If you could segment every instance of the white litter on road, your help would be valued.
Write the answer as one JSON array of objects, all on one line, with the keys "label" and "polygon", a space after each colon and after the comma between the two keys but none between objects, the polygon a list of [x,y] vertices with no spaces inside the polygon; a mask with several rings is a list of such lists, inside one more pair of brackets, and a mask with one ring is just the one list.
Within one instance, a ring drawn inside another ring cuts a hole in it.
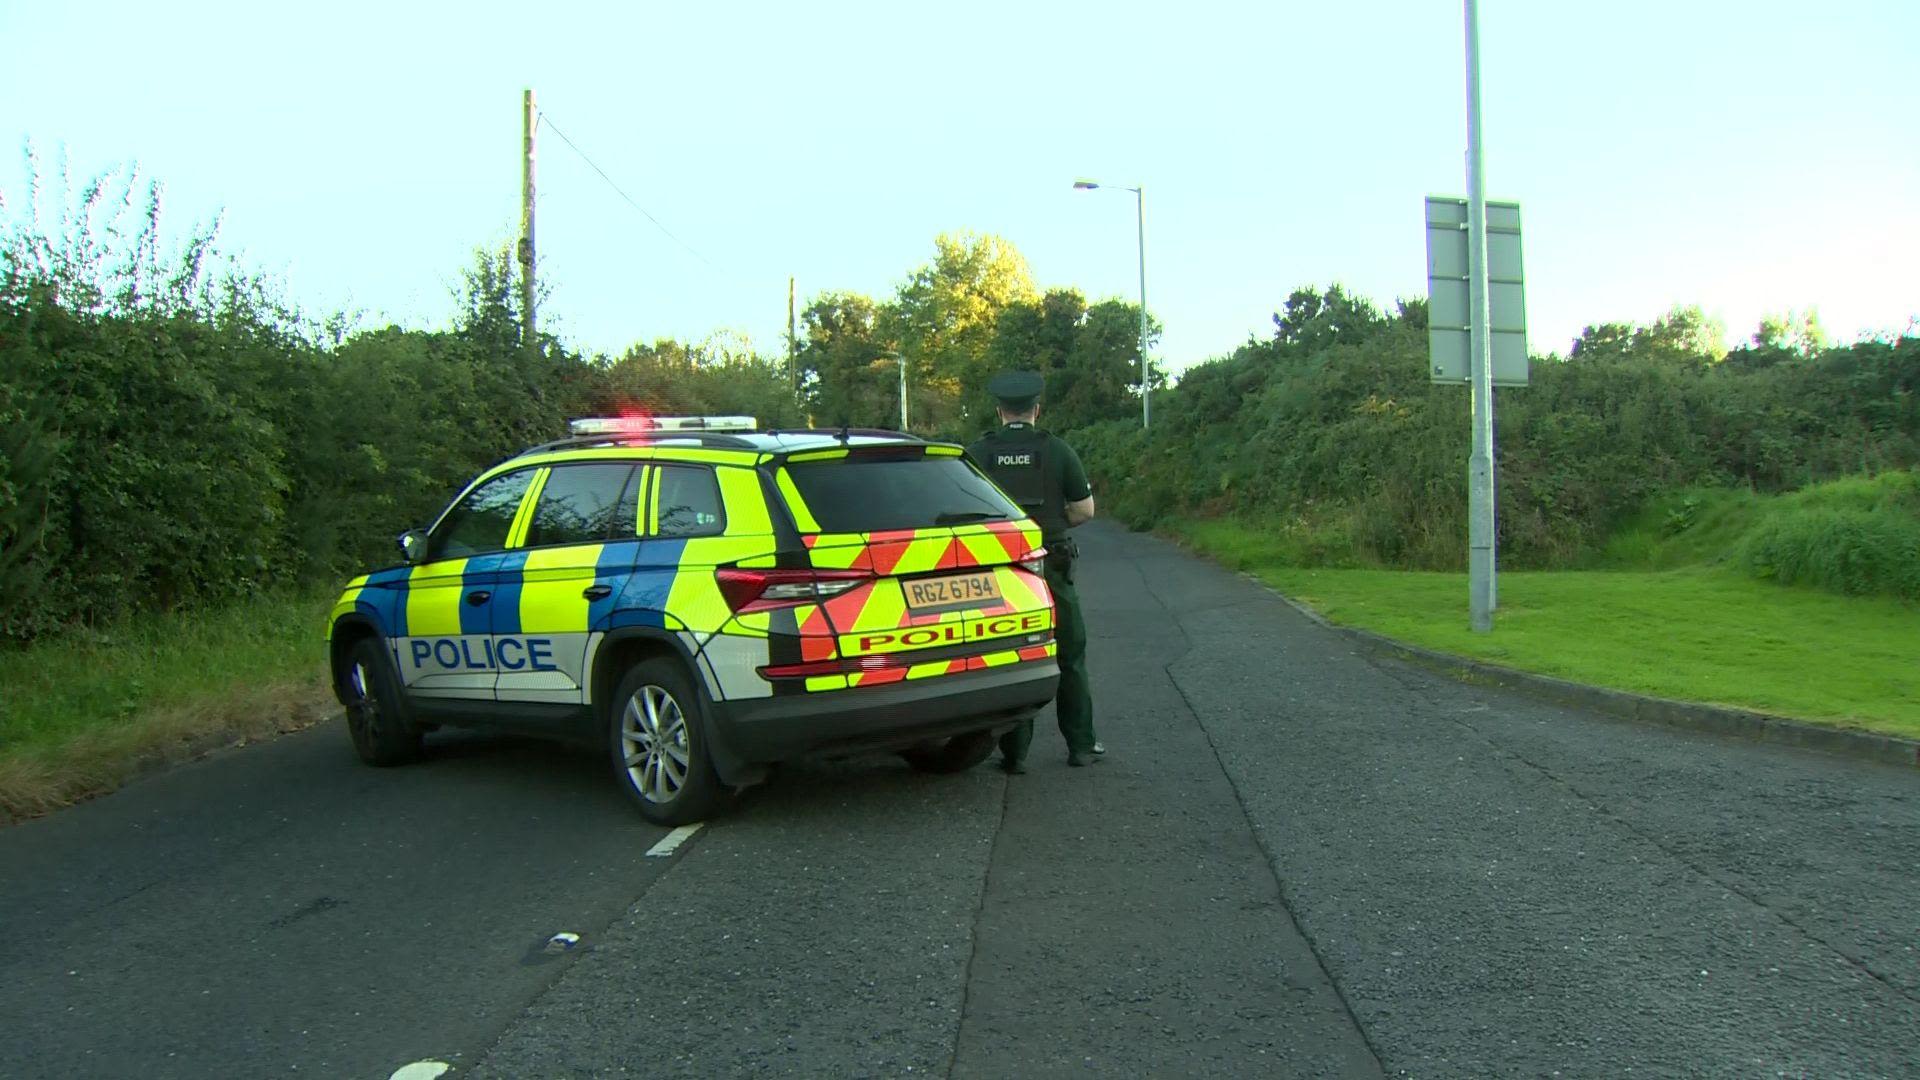
[{"label": "white litter on road", "polygon": [[434,1080],[449,1071],[451,1067],[448,1063],[434,1061],[419,1061],[404,1066],[392,1074],[389,1080]]},{"label": "white litter on road", "polygon": [[671,855],[705,823],[695,823],[676,828],[645,853],[649,857],[663,857]]}]

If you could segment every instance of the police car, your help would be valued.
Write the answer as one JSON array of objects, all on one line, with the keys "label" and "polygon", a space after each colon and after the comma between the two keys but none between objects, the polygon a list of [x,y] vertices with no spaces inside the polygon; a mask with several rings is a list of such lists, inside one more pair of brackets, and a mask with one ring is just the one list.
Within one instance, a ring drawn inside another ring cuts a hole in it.
[{"label": "police car", "polygon": [[985,761],[999,735],[1052,700],[1059,676],[1039,529],[954,445],[879,430],[759,431],[749,417],[617,418],[574,420],[571,437],[530,449],[478,475],[429,527],[399,537],[405,563],[353,579],[330,612],[328,640],[333,680],[355,750],[366,763],[388,766],[418,757],[423,734],[441,725],[484,726],[599,743],[618,782],[652,822],[678,825],[709,817],[777,762],[805,754],[897,750],[918,770],[954,773]]}]

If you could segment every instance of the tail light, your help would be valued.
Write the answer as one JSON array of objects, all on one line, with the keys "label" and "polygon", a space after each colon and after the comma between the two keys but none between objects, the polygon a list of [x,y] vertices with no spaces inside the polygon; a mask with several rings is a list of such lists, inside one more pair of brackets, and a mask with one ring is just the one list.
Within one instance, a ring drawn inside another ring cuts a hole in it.
[{"label": "tail light", "polygon": [[729,607],[738,615],[798,605],[816,603],[848,591],[874,578],[869,572],[798,569],[756,569],[722,566],[715,571],[718,586]]},{"label": "tail light", "polygon": [[1036,548],[1017,561],[1017,565],[1028,572],[1038,575],[1044,575],[1047,548]]}]

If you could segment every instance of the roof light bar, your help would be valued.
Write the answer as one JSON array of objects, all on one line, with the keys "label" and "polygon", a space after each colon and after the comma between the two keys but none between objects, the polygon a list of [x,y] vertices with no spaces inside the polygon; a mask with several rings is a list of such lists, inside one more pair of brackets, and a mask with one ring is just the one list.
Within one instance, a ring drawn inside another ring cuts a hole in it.
[{"label": "roof light bar", "polygon": [[636,435],[663,432],[733,431],[751,431],[757,428],[755,417],[745,416],[651,417],[633,416],[629,417],[598,417],[569,420],[569,431],[573,436]]}]

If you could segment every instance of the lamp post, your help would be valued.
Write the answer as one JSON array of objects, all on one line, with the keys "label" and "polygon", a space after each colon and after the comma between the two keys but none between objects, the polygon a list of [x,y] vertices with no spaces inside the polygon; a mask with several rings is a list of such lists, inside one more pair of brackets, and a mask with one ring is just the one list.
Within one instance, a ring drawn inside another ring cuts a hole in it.
[{"label": "lamp post", "polygon": [[907,432],[908,418],[907,391],[906,378],[906,358],[900,350],[887,350],[881,354],[881,359],[894,359],[899,364],[899,382],[900,432]]},{"label": "lamp post", "polygon": [[[1137,203],[1140,297],[1140,314],[1139,345],[1141,357],[1141,369],[1143,430],[1150,426],[1150,387],[1147,354],[1148,340],[1144,251],[1144,201],[1143,185],[1116,188],[1136,194]],[[1078,179],[1073,184],[1074,190],[1095,190],[1103,186],[1098,182],[1086,179]]]}]

